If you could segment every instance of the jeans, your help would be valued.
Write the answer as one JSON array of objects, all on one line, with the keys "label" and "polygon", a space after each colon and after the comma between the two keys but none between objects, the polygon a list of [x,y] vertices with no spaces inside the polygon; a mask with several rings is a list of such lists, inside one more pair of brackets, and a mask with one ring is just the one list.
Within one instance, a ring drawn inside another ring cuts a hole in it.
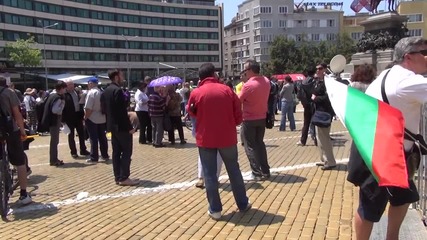
[{"label": "jeans", "polygon": [[288,118],[290,123],[290,127],[291,131],[294,131],[296,129],[294,115],[293,110],[294,112],[294,105],[293,101],[282,101],[282,107],[281,112],[282,116],[279,130],[281,131],[285,131],[286,129],[286,115]]},{"label": "jeans", "polygon": [[70,134],[68,134],[68,141],[71,155],[72,154],[77,154],[76,144],[74,139],[75,135],[75,130],[76,130],[78,135],[80,148],[80,153],[83,153],[88,150],[87,149],[85,143],[85,133],[83,123],[84,122],[79,120],[74,124],[71,123],[69,124],[66,122],[68,126],[70,129]]},{"label": "jeans", "polygon": [[217,157],[218,151],[221,156],[225,165],[229,178],[233,194],[237,205],[240,210],[244,210],[248,204],[248,199],[242,175],[239,167],[237,146],[236,145],[226,148],[207,148],[199,147],[199,153],[202,165],[204,175],[207,197],[209,205],[209,211],[213,213],[222,211],[222,205],[218,188],[219,185],[217,175]]},{"label": "jeans", "polygon": [[[221,170],[223,162],[222,158],[219,152],[217,154],[217,177],[221,176],[220,175]],[[203,179],[204,177],[202,165],[200,155],[198,158],[198,178],[199,178]]]},{"label": "jeans", "polygon": [[139,139],[139,143],[153,142],[152,141],[152,130],[151,119],[148,112],[146,111],[137,111],[136,113],[138,117],[140,125]]},{"label": "jeans", "polygon": [[263,140],[265,132],[266,122],[265,118],[260,120],[243,121],[242,125],[244,140],[244,146],[246,154],[249,160],[253,175],[258,176],[266,175],[265,176],[270,175],[270,167],[268,163],[266,147]]},{"label": "jeans", "polygon": [[[90,160],[93,161],[98,161],[99,159],[99,151],[100,149],[101,153],[102,158],[108,158],[108,142],[106,136],[106,124],[104,123],[101,124],[97,124],[86,118],[85,122],[89,135],[91,145],[90,152]],[[98,144],[99,142],[99,149],[98,151]]]},{"label": "jeans", "polygon": [[164,131],[163,124],[163,117],[151,117],[152,131],[153,140],[153,144],[157,145],[161,145],[162,143]]},{"label": "jeans", "polygon": [[113,169],[115,180],[116,182],[120,182],[125,180],[129,178],[130,174],[130,167],[131,159],[133,148],[133,139],[132,135],[128,132],[124,132],[120,131],[121,132],[112,131],[112,141],[113,155],[112,159],[113,163]]}]

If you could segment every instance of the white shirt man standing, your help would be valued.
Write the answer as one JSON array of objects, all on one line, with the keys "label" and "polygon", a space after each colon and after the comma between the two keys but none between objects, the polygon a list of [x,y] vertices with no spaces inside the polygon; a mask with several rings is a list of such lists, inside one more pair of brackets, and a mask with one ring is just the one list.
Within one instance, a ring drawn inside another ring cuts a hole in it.
[{"label": "white shirt man standing", "polygon": [[98,79],[95,77],[93,77],[88,80],[88,86],[89,90],[87,94],[84,109],[84,113],[85,125],[88,131],[91,145],[90,154],[90,158],[86,161],[89,163],[98,163],[99,158],[98,142],[100,147],[101,155],[102,159],[106,161],[109,159],[108,152],[108,142],[106,136],[106,117],[102,110],[101,101],[100,101],[102,92],[98,87]]},{"label": "white shirt man standing", "polygon": [[[386,100],[382,96],[382,89],[383,89],[390,105],[400,110],[404,116],[406,129],[415,134],[419,134],[420,124],[420,110],[423,104],[427,102],[427,81],[421,74],[427,73],[427,40],[420,37],[408,37],[400,40],[396,45],[394,51],[394,62],[397,64],[391,68],[384,71],[371,84],[366,90],[366,94],[381,100]],[[400,227],[410,204],[419,200],[419,195],[412,178],[409,179],[409,189],[393,187],[380,187],[365,165],[361,165],[352,168],[351,165],[357,165],[358,162],[363,161],[353,145],[350,157],[348,180],[358,186],[360,186],[359,197],[359,206],[355,216],[356,239],[361,240],[369,239],[374,223],[379,221],[385,209],[388,202],[390,202],[387,232],[387,239],[391,240],[398,239]],[[405,136],[404,147],[406,157],[413,152],[414,141],[407,140]],[[412,172],[408,172],[409,177]],[[367,176],[362,179],[361,176]]]}]

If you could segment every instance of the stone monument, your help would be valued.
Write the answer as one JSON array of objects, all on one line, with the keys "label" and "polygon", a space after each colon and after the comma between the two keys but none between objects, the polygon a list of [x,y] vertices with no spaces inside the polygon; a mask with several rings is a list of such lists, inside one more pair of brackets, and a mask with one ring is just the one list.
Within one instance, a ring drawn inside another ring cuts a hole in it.
[{"label": "stone monument", "polygon": [[384,70],[387,66],[393,62],[393,50],[394,46],[399,40],[405,36],[406,32],[405,22],[407,21],[407,17],[399,15],[396,11],[384,12],[386,13],[373,14],[364,21],[360,23],[364,28],[364,35],[357,44],[358,50],[359,52],[353,55],[350,63],[346,67],[344,71],[352,74],[357,66],[364,64],[371,64],[376,68],[378,73]]}]

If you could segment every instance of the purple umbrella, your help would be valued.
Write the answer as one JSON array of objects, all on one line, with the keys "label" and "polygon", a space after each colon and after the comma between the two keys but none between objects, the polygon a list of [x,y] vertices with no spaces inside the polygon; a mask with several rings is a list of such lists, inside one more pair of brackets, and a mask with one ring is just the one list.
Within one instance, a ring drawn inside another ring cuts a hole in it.
[{"label": "purple umbrella", "polygon": [[162,86],[171,85],[181,83],[184,81],[182,79],[178,77],[168,76],[164,76],[159,78],[158,78],[150,82],[149,87],[153,87]]}]

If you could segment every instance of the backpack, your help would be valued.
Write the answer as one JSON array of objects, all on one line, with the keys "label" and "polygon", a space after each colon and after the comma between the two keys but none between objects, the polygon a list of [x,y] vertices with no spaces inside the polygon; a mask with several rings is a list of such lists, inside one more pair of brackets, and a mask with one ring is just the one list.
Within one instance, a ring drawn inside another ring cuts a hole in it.
[{"label": "backpack", "polygon": [[297,84],[297,94],[296,96],[303,105],[306,105],[310,103],[311,101],[311,94],[313,93],[314,85],[314,79],[310,77],[307,78],[307,79],[302,82]]},{"label": "backpack", "polygon": [[[0,107],[0,140],[4,140],[12,133],[14,129],[13,124],[13,117],[5,111]],[[4,88],[0,90],[0,96],[6,88],[4,86]],[[6,104],[1,103],[1,106],[3,106]]]}]

